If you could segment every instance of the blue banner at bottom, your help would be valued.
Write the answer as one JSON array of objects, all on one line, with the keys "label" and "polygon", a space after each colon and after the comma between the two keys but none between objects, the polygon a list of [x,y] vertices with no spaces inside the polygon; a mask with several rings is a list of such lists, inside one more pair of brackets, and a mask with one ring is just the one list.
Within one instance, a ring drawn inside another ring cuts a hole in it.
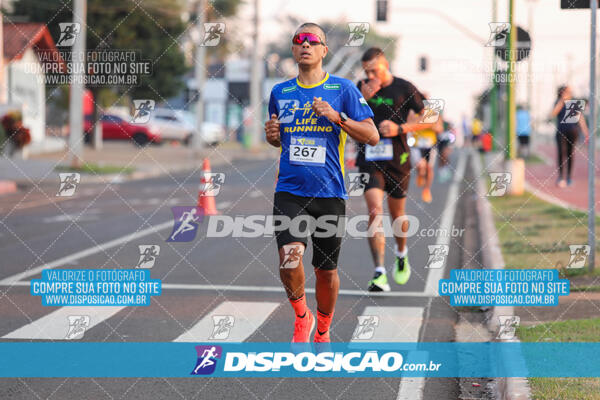
[{"label": "blue banner at bottom", "polygon": [[0,377],[600,377],[600,343],[356,343],[308,344],[272,343],[153,343],[39,342],[32,343],[16,342],[2,342],[0,346]]}]

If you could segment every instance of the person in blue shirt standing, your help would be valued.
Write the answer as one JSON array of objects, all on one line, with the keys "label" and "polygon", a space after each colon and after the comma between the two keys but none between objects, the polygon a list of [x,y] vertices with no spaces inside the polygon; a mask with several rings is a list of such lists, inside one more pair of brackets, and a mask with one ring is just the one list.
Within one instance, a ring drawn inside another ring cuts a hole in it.
[{"label": "person in blue shirt standing", "polygon": [[[299,69],[298,77],[276,85],[271,92],[269,104],[270,120],[265,123],[266,140],[272,145],[281,149],[277,182],[274,198],[273,215],[280,220],[289,222],[288,226],[276,226],[276,237],[279,255],[279,265],[280,277],[296,316],[292,342],[308,342],[316,320],[307,307],[304,288],[305,274],[302,259],[310,235],[313,243],[313,255],[312,262],[316,278],[317,330],[314,336],[314,342],[330,342],[330,329],[339,287],[337,265],[342,239],[339,229],[345,218],[345,201],[347,195],[344,183],[344,150],[347,134],[359,142],[374,145],[379,141],[379,134],[372,120],[373,114],[366,101],[353,83],[346,79],[330,75],[322,69],[322,62],[328,51],[325,32],[318,24],[306,23],[297,28],[292,40],[292,52]],[[304,216],[317,220],[316,229],[311,233],[306,224],[293,223]],[[319,223],[324,217],[334,229],[324,229]]]},{"label": "person in blue shirt standing", "polygon": [[531,128],[531,119],[529,110],[528,110],[519,104],[517,107],[516,116],[516,132],[518,139],[519,143],[518,152],[520,157],[525,158],[529,157],[530,151],[529,151]]}]

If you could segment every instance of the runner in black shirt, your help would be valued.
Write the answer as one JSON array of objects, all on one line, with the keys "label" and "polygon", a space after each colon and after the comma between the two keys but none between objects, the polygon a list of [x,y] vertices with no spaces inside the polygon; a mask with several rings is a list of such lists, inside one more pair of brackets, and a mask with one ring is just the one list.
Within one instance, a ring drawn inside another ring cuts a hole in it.
[{"label": "runner in black shirt", "polygon": [[[558,175],[556,183],[559,187],[563,188],[572,184],[571,174],[575,147],[580,130],[584,133],[587,142],[589,136],[588,129],[583,113],[586,104],[577,100],[573,101],[570,87],[566,86],[562,86],[558,89],[557,98],[551,116],[556,118],[556,133],[555,137],[557,145],[557,151]],[[566,163],[566,172],[564,167]],[[567,102],[569,107],[567,110]]]},{"label": "runner in black shirt", "polygon": [[[374,121],[380,133],[380,142],[375,146],[359,145],[356,163],[359,167],[359,171],[370,174],[364,194],[369,212],[369,244],[375,266],[375,276],[369,283],[368,291],[390,291],[384,264],[385,244],[385,237],[381,229],[382,219],[384,190],[388,195],[388,204],[393,221],[404,216],[405,204],[411,169],[410,154],[406,136],[406,132],[428,128],[434,124],[406,123],[410,110],[418,114],[422,113],[424,108],[422,94],[408,81],[393,76],[389,69],[389,64],[382,50],[378,48],[369,48],[362,57],[362,65],[368,79],[358,83],[358,87],[374,113]],[[394,280],[399,284],[405,284],[410,276],[410,266],[408,262],[405,235],[396,236],[396,258],[394,270]],[[402,232],[408,232],[408,220],[402,223]]]}]

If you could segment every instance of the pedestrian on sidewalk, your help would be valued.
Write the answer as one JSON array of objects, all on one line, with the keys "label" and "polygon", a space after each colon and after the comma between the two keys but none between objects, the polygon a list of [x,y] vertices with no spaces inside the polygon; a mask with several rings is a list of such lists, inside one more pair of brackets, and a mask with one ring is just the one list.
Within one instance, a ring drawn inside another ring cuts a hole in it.
[{"label": "pedestrian on sidewalk", "polygon": [[519,144],[518,151],[520,158],[525,158],[529,157],[530,134],[531,132],[531,119],[529,110],[522,105],[520,103],[517,107],[516,118],[516,133],[518,138]]},{"label": "pedestrian on sidewalk", "polygon": [[[586,144],[589,136],[587,125],[583,116],[583,110],[582,101],[574,100],[572,98],[571,88],[565,85],[558,88],[557,99],[551,114],[551,118],[556,117],[557,122],[556,129],[556,133],[558,172],[557,185],[562,188],[572,185],[571,175],[575,145],[577,141],[580,131],[584,134]],[[564,167],[566,163],[566,171]]]}]

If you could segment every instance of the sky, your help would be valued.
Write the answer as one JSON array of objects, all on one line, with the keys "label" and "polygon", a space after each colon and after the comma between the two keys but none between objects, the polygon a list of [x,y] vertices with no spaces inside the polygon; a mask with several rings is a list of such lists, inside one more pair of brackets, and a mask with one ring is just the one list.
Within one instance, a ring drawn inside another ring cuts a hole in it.
[{"label": "sky", "polygon": [[[492,22],[492,0],[389,0],[388,23],[375,22],[375,0],[350,1],[338,0],[260,0],[262,40],[268,41],[282,36],[282,17],[292,15],[303,20],[317,22],[369,22],[372,29],[399,36],[396,46],[396,57],[391,67],[393,73],[412,82],[432,97],[443,98],[446,103],[446,114],[456,121],[463,115],[472,116],[474,99],[488,84],[491,65],[491,51],[471,36],[487,40],[491,34],[488,23]],[[532,75],[531,100],[534,117],[543,121],[551,108],[557,86],[566,83],[572,86],[577,97],[587,97],[589,85],[590,29],[590,10],[560,10],[560,0],[515,0],[515,19],[518,25],[526,29],[532,22]],[[525,103],[527,99],[527,64],[522,62],[517,89],[517,102]],[[498,0],[498,22],[508,22],[508,0]],[[249,0],[241,7],[239,20],[251,20],[253,0]],[[427,56],[431,67],[428,73],[418,72],[419,56]],[[467,35],[449,23],[449,18],[473,34]],[[251,33],[251,24],[246,24],[241,29]]]}]

